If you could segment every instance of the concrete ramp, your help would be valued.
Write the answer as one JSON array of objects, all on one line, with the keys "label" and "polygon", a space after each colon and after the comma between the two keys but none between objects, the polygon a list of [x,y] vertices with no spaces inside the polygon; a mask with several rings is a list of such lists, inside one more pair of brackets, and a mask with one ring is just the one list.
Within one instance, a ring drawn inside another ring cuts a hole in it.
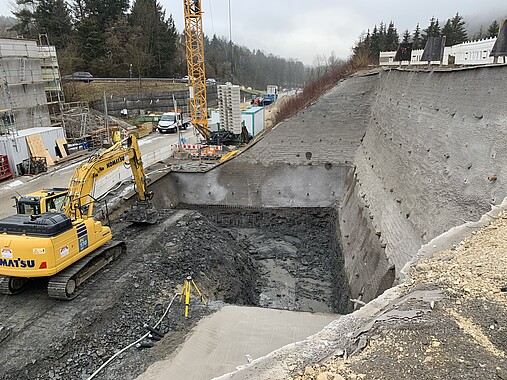
[{"label": "concrete ramp", "polygon": [[255,359],[265,355],[287,344],[301,340],[320,331],[323,327],[340,316],[333,315],[316,314],[250,307],[232,306],[226,306],[211,316],[200,321],[196,327],[194,332],[173,358],[151,365],[143,375],[139,376],[137,380],[174,379],[196,380],[209,379],[236,370],[236,367],[247,364],[249,359]]}]

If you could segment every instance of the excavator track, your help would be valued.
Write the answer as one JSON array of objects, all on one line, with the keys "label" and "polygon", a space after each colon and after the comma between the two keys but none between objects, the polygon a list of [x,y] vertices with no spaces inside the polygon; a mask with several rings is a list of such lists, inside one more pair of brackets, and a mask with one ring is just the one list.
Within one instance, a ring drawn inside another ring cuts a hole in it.
[{"label": "excavator track", "polygon": [[5,294],[10,295],[17,294],[21,292],[25,289],[28,282],[28,278],[14,277],[10,276],[6,276],[0,275],[0,294]]},{"label": "excavator track", "polygon": [[83,283],[93,275],[108,264],[126,252],[126,244],[121,241],[110,241],[101,247],[50,278],[47,289],[49,297],[61,300],[71,300],[81,293]]}]

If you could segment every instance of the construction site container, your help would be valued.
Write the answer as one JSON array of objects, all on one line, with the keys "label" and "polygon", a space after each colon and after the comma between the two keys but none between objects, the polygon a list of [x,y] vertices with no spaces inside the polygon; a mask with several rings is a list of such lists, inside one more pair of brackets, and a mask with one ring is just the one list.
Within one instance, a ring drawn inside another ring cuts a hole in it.
[{"label": "construction site container", "polygon": [[65,134],[62,127],[40,127],[17,131],[17,135],[8,135],[0,136],[0,155],[6,155],[9,161],[11,172],[17,175],[21,174],[17,167],[17,165],[30,157],[30,150],[26,140],[26,136],[40,134],[45,148],[51,157],[53,158],[57,157],[56,148],[56,139],[65,138]]},{"label": "construction site container", "polygon": [[251,107],[241,112],[242,121],[245,125],[248,131],[252,136],[256,136],[259,133],[264,129],[264,107]]}]

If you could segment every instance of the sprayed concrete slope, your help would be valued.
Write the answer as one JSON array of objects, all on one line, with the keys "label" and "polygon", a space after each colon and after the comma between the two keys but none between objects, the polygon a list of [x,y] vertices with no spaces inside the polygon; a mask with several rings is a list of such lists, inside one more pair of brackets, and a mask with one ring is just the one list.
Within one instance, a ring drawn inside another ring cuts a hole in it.
[{"label": "sprayed concrete slope", "polygon": [[225,306],[213,315],[200,321],[196,328],[194,333],[172,359],[153,364],[138,380],[149,380],[182,379],[191,380],[208,379],[236,369],[252,360],[260,357],[281,346],[304,338],[315,333],[334,319],[337,315],[313,314],[289,311],[235,306]]},{"label": "sprayed concrete slope", "polygon": [[154,184],[161,206],[183,204],[264,207],[328,207],[343,196],[354,156],[360,144],[368,123],[373,90],[377,82],[377,75],[351,78],[324,95],[317,103],[300,112],[297,116],[278,126],[264,138],[240,156],[220,167],[208,172],[205,177],[199,173],[169,173],[169,180]]},{"label": "sprayed concrete slope", "polygon": [[351,280],[370,258],[355,260],[363,256],[361,242],[355,229],[353,216],[358,206],[368,218],[394,274],[398,278],[401,270],[424,243],[467,220],[476,220],[490,209],[490,204],[500,204],[507,194],[506,167],[507,160],[505,127],[507,123],[505,108],[506,88],[501,85],[507,77],[507,65],[483,68],[427,72],[393,71],[382,72],[371,112],[370,125],[354,161],[356,166],[354,180],[349,182],[349,190],[352,194],[343,205],[340,226],[343,236],[349,235],[342,244],[350,248],[344,259],[357,269],[348,272]]}]

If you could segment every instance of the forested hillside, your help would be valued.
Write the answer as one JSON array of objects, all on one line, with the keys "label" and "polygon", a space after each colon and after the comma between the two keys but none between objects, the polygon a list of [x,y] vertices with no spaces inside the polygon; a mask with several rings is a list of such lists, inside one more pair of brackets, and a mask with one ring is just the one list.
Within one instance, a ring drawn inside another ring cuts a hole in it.
[{"label": "forested hillside", "polygon": [[[187,74],[183,31],[178,31],[169,10],[165,10],[157,0],[58,0],[16,0],[15,19],[7,18],[0,19],[0,36],[19,36],[38,39],[40,34],[47,34],[50,43],[56,46],[63,75],[78,71],[90,71],[95,77],[166,77],[180,78]],[[302,62],[294,59],[287,59],[250,47],[239,46],[230,42],[228,38],[215,36],[205,36],[205,54],[207,77],[264,90],[267,84],[276,84],[283,87],[300,87],[309,81],[321,78],[343,64],[348,57],[337,57],[332,51],[329,58],[316,53],[312,67],[305,67]],[[423,49],[428,38],[445,35],[447,46],[471,40],[497,36],[500,18],[487,25],[474,26],[475,30],[467,30],[467,22],[458,12],[443,23],[433,16],[425,28],[417,24],[412,31],[406,30],[400,35],[393,21],[381,22],[363,33],[351,48],[352,60],[358,65],[377,64],[380,51],[394,51],[400,42],[413,42],[413,49]]]},{"label": "forested hillside", "polygon": [[[183,31],[178,31],[170,14],[155,0],[134,0],[130,6],[129,0],[75,0],[68,2],[64,0],[17,0],[17,10],[13,12],[18,21],[13,30],[19,35],[29,38],[38,38],[40,34],[47,34],[50,43],[57,47],[62,74],[67,74],[76,71],[88,71],[97,77],[171,77],[180,78],[186,74],[186,64]],[[301,86],[305,80],[305,69],[302,62],[286,59],[258,50],[252,51],[245,47],[235,45],[220,37],[205,38],[205,52],[208,77],[262,89],[269,83],[275,83],[282,86]]]},{"label": "forested hillside", "polygon": [[396,50],[400,42],[411,42],[414,49],[424,49],[427,40],[431,37],[435,37],[446,36],[446,46],[450,46],[462,43],[467,41],[488,38],[497,36],[499,31],[499,22],[494,20],[487,26],[480,26],[478,30],[469,35],[466,25],[466,21],[458,12],[456,15],[449,19],[442,25],[438,19],[434,17],[431,18],[427,27],[422,30],[418,23],[412,32],[405,30],[401,38],[392,20],[388,25],[382,22],[361,35],[353,50],[353,55],[354,59],[374,64],[378,63],[380,51],[392,51]]}]

